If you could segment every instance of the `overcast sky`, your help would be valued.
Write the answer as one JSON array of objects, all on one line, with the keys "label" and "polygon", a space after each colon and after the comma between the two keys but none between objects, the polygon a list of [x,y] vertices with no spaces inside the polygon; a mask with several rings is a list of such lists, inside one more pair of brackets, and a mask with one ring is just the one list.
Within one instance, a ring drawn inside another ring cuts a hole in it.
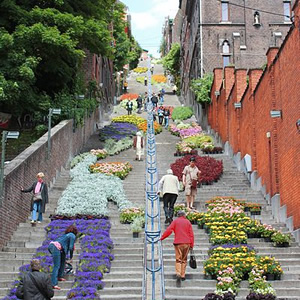
[{"label": "overcast sky", "polygon": [[165,17],[169,16],[172,18],[174,18],[177,12],[179,4],[179,0],[120,0],[129,8],[129,12],[131,16],[132,32],[135,38],[139,43],[143,49],[147,49],[152,54],[157,57],[159,57],[158,51],[162,37],[162,28],[164,23]]}]

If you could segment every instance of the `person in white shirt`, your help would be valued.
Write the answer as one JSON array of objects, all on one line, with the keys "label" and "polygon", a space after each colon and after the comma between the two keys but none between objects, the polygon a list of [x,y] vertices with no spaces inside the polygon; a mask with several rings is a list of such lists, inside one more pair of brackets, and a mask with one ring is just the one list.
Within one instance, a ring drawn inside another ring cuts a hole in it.
[{"label": "person in white shirt", "polygon": [[159,182],[159,184],[158,193],[163,195],[163,199],[165,216],[166,217],[165,224],[171,223],[173,220],[174,209],[174,205],[177,199],[180,187],[178,177],[174,175],[173,174],[173,170],[169,169],[167,171],[167,175],[164,175]]}]

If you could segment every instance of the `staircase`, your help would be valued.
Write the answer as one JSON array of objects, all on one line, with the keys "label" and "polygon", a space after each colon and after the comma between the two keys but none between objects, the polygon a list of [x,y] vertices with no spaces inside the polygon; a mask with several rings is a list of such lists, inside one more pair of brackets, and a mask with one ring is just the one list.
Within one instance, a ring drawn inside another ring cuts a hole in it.
[{"label": "staircase", "polygon": [[[40,247],[45,238],[46,234],[44,227],[50,222],[49,215],[54,213],[57,205],[57,202],[64,190],[70,181],[69,172],[70,171],[66,170],[61,172],[54,185],[49,193],[49,202],[46,207],[46,211],[43,215],[43,222],[33,227],[32,226],[29,219],[24,223],[20,223],[17,229],[10,240],[0,253],[0,299],[6,296],[11,287],[12,282],[17,279],[19,273],[19,269],[22,265],[30,263],[32,256],[36,253],[36,248]],[[68,291],[72,284],[72,279],[59,284],[63,289],[59,291],[55,291],[55,297],[51,299],[65,299],[67,291]],[[74,266],[76,263],[79,249],[77,249],[74,258]]]},{"label": "staircase", "polygon": [[[208,236],[203,230],[198,229],[196,225],[193,225],[195,236],[195,245],[194,249],[197,260],[198,267],[195,271],[188,266],[187,269],[186,281],[182,282],[181,288],[176,288],[175,269],[175,256],[171,237],[163,241],[164,249],[164,263],[165,273],[166,299],[171,300],[196,300],[203,299],[206,294],[214,292],[216,288],[216,280],[210,280],[204,279],[203,268],[203,263],[208,257],[207,251],[210,246]],[[261,193],[251,190],[249,183],[243,173],[238,171],[231,159],[224,154],[212,155],[215,159],[222,159],[224,164],[224,173],[219,181],[210,185],[202,186],[198,191],[197,199],[195,205],[199,211],[205,211],[205,201],[217,196],[232,196],[238,199],[245,199],[252,202],[256,202],[262,204],[262,214],[259,216],[251,216],[284,232],[288,231],[284,224],[276,223],[271,214],[271,207],[266,202]],[[276,291],[278,299],[284,299],[289,300],[296,299],[300,300],[300,247],[293,241],[290,248],[274,248],[271,243],[264,242],[264,239],[248,239],[248,244],[254,247],[259,255],[274,256],[280,263],[284,272],[281,281],[270,281]],[[249,293],[248,282],[242,280],[237,300],[245,299]],[[170,156],[170,153],[165,153],[159,150],[158,159],[158,165],[167,161],[174,162],[175,158]],[[181,193],[176,203],[184,202],[184,195]],[[164,215],[162,215],[162,225],[164,220]]]}]

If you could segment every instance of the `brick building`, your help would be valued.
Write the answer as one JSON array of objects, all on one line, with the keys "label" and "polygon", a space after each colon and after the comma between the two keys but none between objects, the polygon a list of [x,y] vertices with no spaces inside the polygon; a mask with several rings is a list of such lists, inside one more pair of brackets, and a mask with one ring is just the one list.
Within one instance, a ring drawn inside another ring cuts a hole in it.
[{"label": "brick building", "polygon": [[214,68],[218,68],[233,65],[238,68],[262,68],[266,62],[265,53],[270,46],[280,46],[292,23],[290,18],[292,15],[291,7],[295,1],[283,0],[262,1],[254,0],[179,0],[179,9],[182,15],[182,27],[180,39],[182,47],[181,76],[181,90],[182,100],[186,105],[193,106],[197,117],[201,124],[205,127],[207,123],[206,112],[195,102],[193,93],[190,90],[189,86],[192,79],[202,77],[204,73],[212,72]]},{"label": "brick building", "polygon": [[218,68],[214,70],[214,80],[211,92],[212,102],[208,109],[208,119],[210,127],[215,131],[225,145],[226,151],[233,156],[238,166],[247,174],[253,188],[257,190],[261,190],[272,207],[273,216],[280,222],[285,222],[291,231],[293,231],[298,241],[300,241],[300,212],[299,208],[300,202],[299,198],[300,192],[300,172],[299,165],[300,133],[297,128],[297,121],[300,117],[300,102],[299,98],[300,82],[300,57],[295,53],[300,53],[300,2],[297,0],[294,7],[295,19],[281,47],[269,47],[266,59],[267,65],[264,71],[260,69],[236,69],[232,66],[228,66],[224,69]]}]

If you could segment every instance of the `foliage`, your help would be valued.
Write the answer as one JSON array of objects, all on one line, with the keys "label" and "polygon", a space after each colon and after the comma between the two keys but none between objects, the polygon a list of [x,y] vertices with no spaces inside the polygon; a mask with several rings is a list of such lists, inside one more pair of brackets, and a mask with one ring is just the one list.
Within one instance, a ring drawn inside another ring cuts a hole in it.
[{"label": "foliage", "polygon": [[175,120],[185,120],[193,116],[193,111],[191,107],[175,107],[172,114],[172,119]]},{"label": "foliage", "polygon": [[130,226],[131,227],[131,231],[134,232],[138,232],[138,233],[143,231],[143,227],[145,223],[144,217],[142,216],[141,216],[134,218],[133,221]]},{"label": "foliage", "polygon": [[271,237],[271,241],[275,243],[275,245],[279,245],[287,243],[288,244],[290,244],[291,240],[291,235],[289,234],[284,234],[280,232],[275,232]]},{"label": "foliage", "polygon": [[132,207],[132,204],[126,198],[121,179],[114,176],[107,176],[103,174],[91,174],[89,170],[89,166],[95,163],[97,159],[96,155],[89,154],[84,156],[84,159],[77,163],[76,166],[71,169],[71,174],[72,180],[63,193],[58,203],[57,214],[64,216],[87,215],[101,215],[106,216],[109,214],[107,208],[108,199],[115,202],[120,210],[128,207]]},{"label": "foliage", "polygon": [[92,155],[96,155],[97,157],[97,159],[103,159],[107,157],[108,155],[107,151],[104,149],[100,149],[94,150],[96,149],[91,149],[90,152]]},{"label": "foliage", "polygon": [[123,223],[131,223],[137,218],[144,218],[145,214],[145,212],[143,209],[136,207],[132,207],[124,209],[120,212],[120,222]]},{"label": "foliage", "polygon": [[104,141],[108,139],[120,140],[127,137],[131,137],[136,134],[138,130],[137,126],[133,124],[127,123],[122,123],[114,122],[109,125],[105,126],[104,128],[100,129],[99,135],[100,137],[100,141]]},{"label": "foliage", "polygon": [[199,103],[211,103],[210,92],[213,80],[213,75],[209,73],[207,73],[202,77],[204,78],[193,79],[190,84],[191,90],[195,93],[196,99]]},{"label": "foliage", "polygon": [[178,43],[174,43],[171,48],[169,52],[163,59],[163,65],[165,69],[171,73],[174,77],[176,85],[179,86],[180,78],[180,44]]},{"label": "foliage", "polygon": [[[6,111],[18,116],[26,112],[46,115],[49,107],[58,107],[63,108],[63,114],[60,118],[70,117],[72,108],[75,107],[73,101],[62,101],[62,94],[72,98],[74,94],[84,94],[85,88],[81,71],[82,61],[85,56],[85,49],[91,52],[110,57],[112,55],[108,25],[111,21],[111,14],[114,2],[113,0],[109,0],[104,3],[100,0],[94,1],[88,0],[83,7],[79,0],[71,1],[17,1],[7,0],[0,5],[2,16],[0,23],[1,28],[0,49],[1,60],[0,65],[0,106],[2,111]],[[75,119],[83,119],[78,117],[76,112]],[[82,111],[86,107],[79,107]]]},{"label": "foliage", "polygon": [[122,151],[123,151],[133,146],[133,142],[132,138],[126,137],[128,138],[122,138],[122,139],[117,141],[114,139],[107,139],[104,146],[108,154],[111,156],[118,154]]},{"label": "foliage", "polygon": [[123,70],[123,66],[126,64],[129,64],[130,68],[134,68],[137,66],[142,50],[138,43],[137,43],[133,37],[129,37],[127,33],[127,28],[129,25],[125,19],[124,21],[124,15],[126,7],[122,2],[118,2],[114,4],[113,21],[113,36],[115,41],[114,58],[114,66],[115,70]]}]

